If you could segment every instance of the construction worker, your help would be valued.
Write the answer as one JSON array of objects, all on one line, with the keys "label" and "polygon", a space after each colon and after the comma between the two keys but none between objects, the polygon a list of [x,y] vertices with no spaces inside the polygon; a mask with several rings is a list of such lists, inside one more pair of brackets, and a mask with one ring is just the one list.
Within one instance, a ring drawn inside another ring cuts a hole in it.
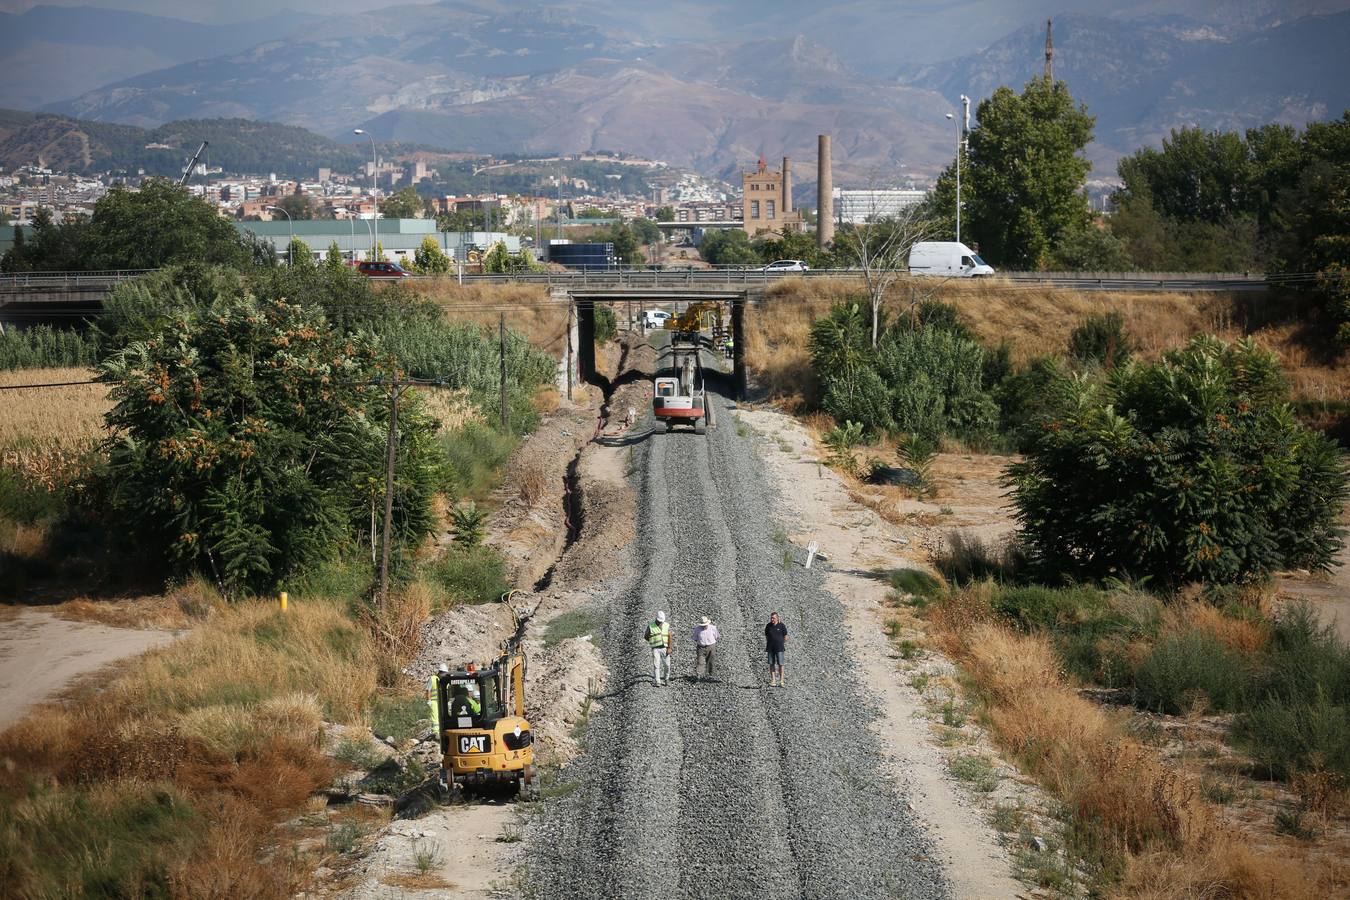
[{"label": "construction worker", "polygon": [[[671,663],[670,658],[672,647],[671,630],[664,611],[658,611],[654,620],[648,624],[645,635],[645,640],[652,654],[655,685],[669,684]],[[664,667],[664,683],[662,676]]]},{"label": "construction worker", "polygon": [[779,615],[776,611],[771,613],[769,623],[765,626],[766,648],[771,679],[771,686],[785,686],[784,660],[788,633],[785,625],[780,620]]},{"label": "construction worker", "polygon": [[477,717],[481,710],[481,705],[474,697],[470,696],[465,684],[456,684],[453,689],[449,713],[453,721],[465,716]]},{"label": "construction worker", "polygon": [[723,350],[725,358],[730,359],[734,357],[734,343],[732,335],[728,335],[725,340],[723,346]]},{"label": "construction worker", "polygon": [[710,680],[713,673],[713,658],[714,648],[719,636],[718,630],[708,617],[704,616],[694,629],[693,636],[696,647],[696,654],[694,674],[695,680],[699,679],[701,670]]},{"label": "construction worker", "polygon": [[429,716],[438,737],[443,730],[440,719],[440,708],[438,700],[438,680],[440,676],[449,673],[449,668],[447,664],[441,663],[436,672],[428,676],[425,687],[425,695],[429,710]]}]

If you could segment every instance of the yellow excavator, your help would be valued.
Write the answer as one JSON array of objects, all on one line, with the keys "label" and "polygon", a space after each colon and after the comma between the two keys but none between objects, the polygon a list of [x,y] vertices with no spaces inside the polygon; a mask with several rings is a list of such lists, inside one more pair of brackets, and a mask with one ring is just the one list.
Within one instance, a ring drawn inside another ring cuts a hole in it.
[{"label": "yellow excavator", "polygon": [[437,678],[437,701],[441,728],[442,786],[450,791],[509,786],[525,796],[537,794],[538,784],[533,759],[533,735],[525,714],[524,689],[526,657],[517,640],[502,643],[501,656],[482,666],[471,663],[460,670],[439,674]]},{"label": "yellow excavator", "polygon": [[724,335],[722,303],[713,301],[701,301],[692,303],[666,326],[672,331],[672,340],[676,342],[700,343],[700,333],[705,330],[710,331],[714,344],[720,341]]}]

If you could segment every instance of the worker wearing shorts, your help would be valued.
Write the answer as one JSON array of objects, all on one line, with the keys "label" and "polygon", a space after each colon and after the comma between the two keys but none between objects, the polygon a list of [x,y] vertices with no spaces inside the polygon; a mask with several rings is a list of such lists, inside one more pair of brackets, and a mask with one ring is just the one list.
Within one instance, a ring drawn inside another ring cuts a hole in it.
[{"label": "worker wearing shorts", "polygon": [[785,672],[784,668],[786,645],[788,638],[788,633],[785,625],[780,620],[779,615],[776,611],[771,614],[769,623],[765,626],[766,648],[771,679],[771,686],[785,686]]}]

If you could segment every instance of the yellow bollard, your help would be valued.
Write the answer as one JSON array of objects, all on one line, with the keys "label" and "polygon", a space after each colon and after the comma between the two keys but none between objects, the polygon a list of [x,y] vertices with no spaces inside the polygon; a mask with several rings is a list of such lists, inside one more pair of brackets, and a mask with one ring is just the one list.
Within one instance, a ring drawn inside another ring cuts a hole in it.
[{"label": "yellow bollard", "polygon": [[287,610],[288,598],[287,592],[283,591],[279,593],[279,603],[280,609],[283,613]]}]

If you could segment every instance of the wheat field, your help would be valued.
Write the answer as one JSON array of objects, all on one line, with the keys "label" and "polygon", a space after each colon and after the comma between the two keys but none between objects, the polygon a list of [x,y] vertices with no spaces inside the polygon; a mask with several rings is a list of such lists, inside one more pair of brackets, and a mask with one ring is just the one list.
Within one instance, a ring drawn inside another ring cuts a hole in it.
[{"label": "wheat field", "polygon": [[[105,385],[93,384],[67,387],[0,391],[0,448],[55,447],[73,451],[84,448],[103,437],[103,418],[111,405],[107,397],[108,389]],[[85,381],[94,377],[91,370],[80,368],[49,368],[0,372],[0,386]]]}]

